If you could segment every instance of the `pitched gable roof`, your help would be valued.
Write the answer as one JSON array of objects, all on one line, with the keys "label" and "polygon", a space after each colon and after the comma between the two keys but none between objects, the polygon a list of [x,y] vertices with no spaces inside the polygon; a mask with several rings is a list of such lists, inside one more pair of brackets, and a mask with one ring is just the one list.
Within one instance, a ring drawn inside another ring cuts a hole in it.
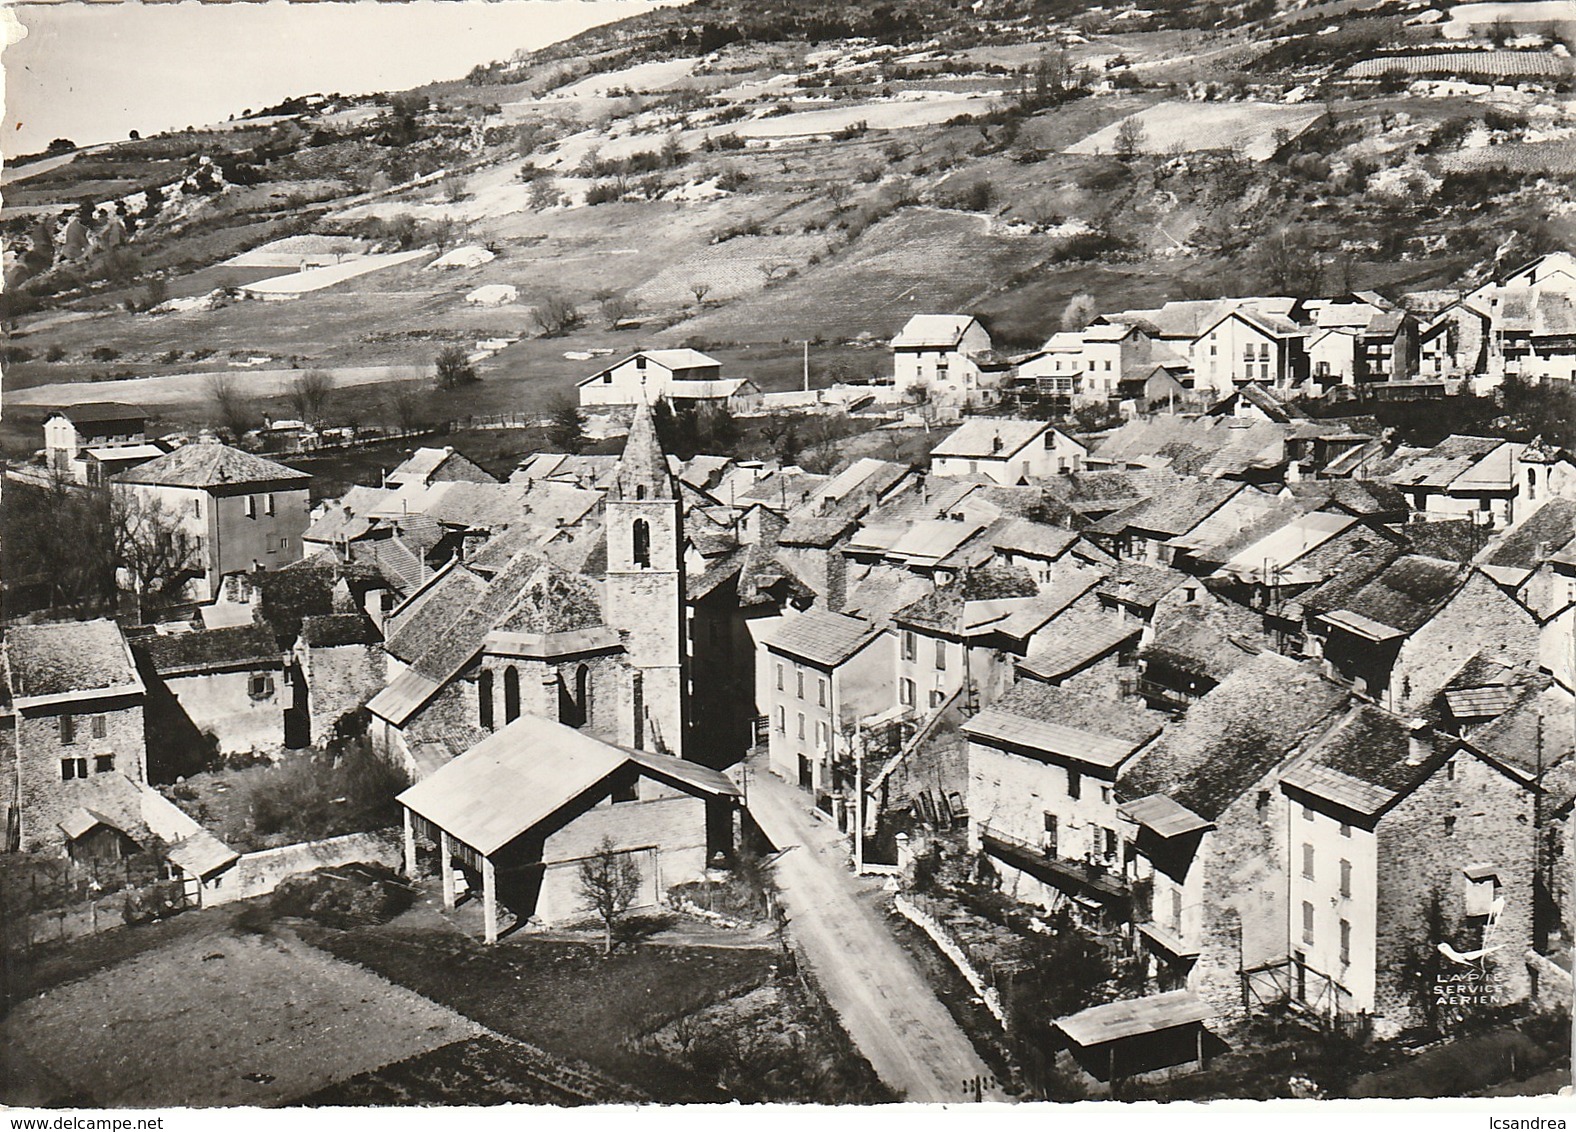
[{"label": "pitched gable roof", "polygon": [[118,624],[105,618],[91,621],[15,626],[6,631],[4,643],[11,693],[18,707],[30,701],[44,702],[88,694],[141,693],[144,689],[132,655]]},{"label": "pitched gable roof", "polygon": [[952,314],[948,315],[916,315],[911,317],[891,343],[893,348],[932,347],[953,348],[959,344],[969,327],[975,320],[970,315]]},{"label": "pitched gable roof", "polygon": [[794,617],[765,642],[769,649],[800,658],[824,668],[836,667],[860,652],[880,635],[880,630],[868,621],[828,611],[813,610]]},{"label": "pitched gable roof", "polygon": [[1019,684],[1001,700],[963,725],[962,731],[972,740],[992,745],[1002,745],[1021,752],[1036,752],[1106,768],[1115,767],[1159,733],[1164,719],[1158,713],[1032,681]]}]

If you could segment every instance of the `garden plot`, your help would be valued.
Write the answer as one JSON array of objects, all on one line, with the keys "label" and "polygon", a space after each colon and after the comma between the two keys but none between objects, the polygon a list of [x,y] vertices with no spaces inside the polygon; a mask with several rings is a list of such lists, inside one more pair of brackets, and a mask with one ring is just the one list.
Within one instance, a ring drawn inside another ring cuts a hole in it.
[{"label": "garden plot", "polygon": [[344,258],[361,257],[367,254],[369,246],[367,241],[352,237],[316,235],[297,235],[276,240],[244,252],[223,262],[220,267],[249,268],[276,267],[299,269],[303,260],[332,256]]},{"label": "garden plot", "polygon": [[223,934],[178,941],[21,1004],[0,1025],[0,1048],[7,1050],[9,1091],[28,1087],[27,1066],[43,1066],[72,1099],[101,1108],[282,1104],[334,1082],[482,1034],[480,1026],[449,1009],[288,937]]},{"label": "garden plot", "polygon": [[762,290],[769,277],[789,267],[800,268],[811,255],[825,251],[825,237],[811,235],[742,236],[702,248],[661,271],[630,293],[643,309],[663,309],[693,302],[695,287],[705,285],[707,301],[724,301]]},{"label": "garden plot", "polygon": [[1064,152],[1077,155],[1112,154],[1117,148],[1118,133],[1126,121],[1137,121],[1144,129],[1138,148],[1147,153],[1163,154],[1179,147],[1185,151],[1239,149],[1250,159],[1263,161],[1271,157],[1277,148],[1276,133],[1280,129],[1295,137],[1324,112],[1319,106],[1270,104],[1254,102],[1206,103],[1170,101],[1161,103],[1109,125],[1067,148]]},{"label": "garden plot", "polygon": [[1354,63],[1347,71],[1347,76],[1356,79],[1376,79],[1391,75],[1418,77],[1443,75],[1494,81],[1568,76],[1572,69],[1571,59],[1546,51],[1453,51],[1373,58]]},{"label": "garden plot", "polygon": [[1571,24],[1576,21],[1576,11],[1568,0],[1520,0],[1520,2],[1490,2],[1460,4],[1449,9],[1449,19],[1441,31],[1446,39],[1464,39],[1485,30],[1497,21],[1503,21],[1539,32],[1552,23]]},{"label": "garden plot", "polygon": [[747,120],[715,129],[717,133],[737,133],[740,137],[770,139],[830,134],[862,123],[870,129],[892,130],[941,124],[959,115],[984,112],[1001,97],[1001,91],[968,93],[944,91],[909,91],[906,96],[890,100],[838,105],[830,108],[798,111],[783,115]]},{"label": "garden plot", "polygon": [[336,264],[304,270],[243,285],[241,289],[252,294],[266,297],[289,298],[318,291],[355,278],[432,255],[433,249],[420,250],[370,255]]},{"label": "garden plot", "polygon": [[695,68],[702,60],[697,57],[641,63],[618,71],[592,75],[548,92],[539,102],[586,97],[605,97],[616,91],[626,90],[638,92],[665,90],[681,84],[692,75]]}]

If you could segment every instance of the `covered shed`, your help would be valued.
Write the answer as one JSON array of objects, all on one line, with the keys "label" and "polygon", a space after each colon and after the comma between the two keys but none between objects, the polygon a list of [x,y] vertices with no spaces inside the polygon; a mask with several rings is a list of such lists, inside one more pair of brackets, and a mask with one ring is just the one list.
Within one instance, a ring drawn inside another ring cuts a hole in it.
[{"label": "covered shed", "polygon": [[554,721],[526,714],[493,733],[398,796],[404,810],[405,872],[416,875],[418,837],[437,845],[445,910],[457,905],[456,865],[468,881],[480,879],[486,943],[498,940],[500,903],[521,922],[565,920],[585,911],[578,890],[579,866],[607,842],[634,862],[642,878],[634,908],[655,905],[666,887],[701,877],[714,853],[732,854],[733,810],[742,796],[738,787],[721,773],[677,757],[621,748]]},{"label": "covered shed", "polygon": [[1088,1074],[1109,1086],[1118,1079],[1169,1070],[1188,1065],[1204,1067],[1208,1032],[1203,1024],[1211,1017],[1211,1009],[1191,991],[1177,990],[1151,996],[1099,1005],[1058,1019],[1054,1024],[1070,1056]]}]

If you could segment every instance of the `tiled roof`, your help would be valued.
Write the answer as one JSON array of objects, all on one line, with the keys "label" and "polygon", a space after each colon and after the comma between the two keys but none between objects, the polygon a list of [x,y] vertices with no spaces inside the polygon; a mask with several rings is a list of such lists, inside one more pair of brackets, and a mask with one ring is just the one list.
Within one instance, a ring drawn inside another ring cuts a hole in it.
[{"label": "tiled roof", "polygon": [[1015,518],[993,527],[989,535],[992,545],[999,551],[1055,560],[1082,536],[1076,530]]},{"label": "tiled roof", "polygon": [[914,315],[890,344],[894,347],[954,347],[959,343],[968,327],[975,320],[969,315],[951,314]]},{"label": "tiled roof", "polygon": [[1325,615],[1327,620],[1335,620],[1338,614],[1355,614],[1358,618],[1386,627],[1401,635],[1410,634],[1425,624],[1454,593],[1464,573],[1464,568],[1454,563],[1408,554],[1394,561],[1358,590],[1346,596],[1340,607]]},{"label": "tiled roof", "polygon": [[302,621],[300,638],[308,647],[319,648],[355,644],[371,644],[382,640],[381,634],[366,615],[358,612],[304,617]]},{"label": "tiled roof", "polygon": [[18,703],[29,699],[87,693],[138,692],[143,689],[131,653],[118,625],[108,619],[91,621],[15,626],[6,631],[4,642],[12,695]]},{"label": "tiled roof", "polygon": [[1018,684],[1004,698],[963,725],[963,732],[976,741],[1006,744],[1106,768],[1113,768],[1159,733],[1165,717],[1143,709],[1033,681]]},{"label": "tiled roof", "polygon": [[898,611],[912,604],[933,588],[934,583],[927,578],[902,568],[881,564],[870,567],[863,576],[850,584],[842,612],[869,622],[880,629],[889,626]]},{"label": "tiled roof", "polygon": [[254,484],[287,483],[303,488],[311,478],[309,474],[220,443],[196,442],[179,447],[168,453],[121,474],[120,483],[206,488]]},{"label": "tiled roof", "polygon": [[1036,440],[1051,427],[1044,422],[1007,418],[971,417],[946,437],[931,452],[932,461],[937,457],[1004,459],[1011,457],[1026,445]]},{"label": "tiled roof", "polygon": [[1141,634],[1143,625],[1094,612],[1082,618],[1060,617],[1051,623],[1045,635],[1049,639],[1016,664],[1019,669],[1041,680],[1056,680],[1072,674],[1117,650],[1124,644],[1136,640]]},{"label": "tiled roof", "polygon": [[812,610],[791,619],[766,641],[768,648],[789,654],[825,668],[831,668],[841,664],[865,647],[879,635],[879,630],[869,622],[830,611]]},{"label": "tiled roof", "polygon": [[1091,532],[1115,535],[1130,529],[1171,537],[1184,534],[1201,523],[1235,496],[1248,488],[1241,483],[1218,480],[1203,480],[1180,485],[1174,490],[1160,494],[1100,519],[1090,528]]},{"label": "tiled roof", "polygon": [[1314,665],[1297,663],[1271,652],[1249,659],[1189,708],[1186,718],[1170,726],[1160,740],[1122,771],[1118,792],[1127,799],[1162,793],[1211,822],[1218,819],[1221,813],[1309,738],[1325,728],[1343,710],[1349,696],[1345,689],[1322,678]]},{"label": "tiled roof", "polygon": [[830,547],[852,529],[858,521],[850,517],[803,517],[792,519],[777,540],[781,545],[811,547],[821,549]]},{"label": "tiled roof", "polygon": [[49,418],[58,415],[68,418],[75,425],[130,421],[134,420],[140,422],[145,420],[146,414],[143,409],[116,402],[84,402],[53,410],[49,414]]},{"label": "tiled roof", "polygon": [[1123,561],[1098,584],[1097,591],[1100,596],[1145,608],[1153,605],[1177,588],[1193,580],[1189,575],[1165,566],[1153,566],[1131,561]]},{"label": "tiled roof", "polygon": [[163,635],[159,634],[142,637],[135,642],[134,651],[147,658],[150,665],[160,676],[169,677],[226,670],[282,667],[281,653],[272,632],[263,625],[247,625]]},{"label": "tiled roof", "polygon": [[1361,814],[1374,815],[1424,779],[1434,768],[1432,739],[1423,758],[1414,757],[1408,721],[1370,704],[1357,704],[1333,730],[1323,738],[1282,777],[1285,785],[1313,793]]},{"label": "tiled roof", "polygon": [[1540,554],[1547,556],[1557,553],[1576,539],[1576,502],[1555,498],[1546,502],[1535,512],[1503,534],[1489,551],[1483,561],[1486,565],[1532,570],[1541,564]]},{"label": "tiled roof", "polygon": [[1527,781],[1535,781],[1540,763],[1545,773],[1572,758],[1573,736],[1570,699],[1556,691],[1550,692],[1543,689],[1544,680],[1518,690],[1518,702],[1496,719],[1473,732],[1470,738],[1470,745],[1515,770]]},{"label": "tiled roof", "polygon": [[1262,643],[1245,623],[1231,624],[1232,619],[1245,622],[1248,618],[1232,618],[1230,614],[1204,607],[1183,607],[1175,617],[1157,631],[1149,644],[1142,650],[1141,658],[1149,662],[1157,662],[1182,672],[1200,675],[1219,683],[1248,660],[1263,651]]}]

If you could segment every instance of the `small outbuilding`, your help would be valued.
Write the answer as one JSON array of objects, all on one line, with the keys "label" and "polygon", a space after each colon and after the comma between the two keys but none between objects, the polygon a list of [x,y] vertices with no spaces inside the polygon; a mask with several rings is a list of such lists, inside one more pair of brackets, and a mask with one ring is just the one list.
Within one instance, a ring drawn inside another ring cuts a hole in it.
[{"label": "small outbuilding", "polygon": [[1213,1014],[1208,1006],[1189,990],[1177,990],[1137,999],[1104,1004],[1058,1019],[1054,1025],[1073,1061],[1093,1078],[1109,1087],[1119,1079],[1205,1066],[1207,1043],[1215,1041],[1203,1024]]}]

